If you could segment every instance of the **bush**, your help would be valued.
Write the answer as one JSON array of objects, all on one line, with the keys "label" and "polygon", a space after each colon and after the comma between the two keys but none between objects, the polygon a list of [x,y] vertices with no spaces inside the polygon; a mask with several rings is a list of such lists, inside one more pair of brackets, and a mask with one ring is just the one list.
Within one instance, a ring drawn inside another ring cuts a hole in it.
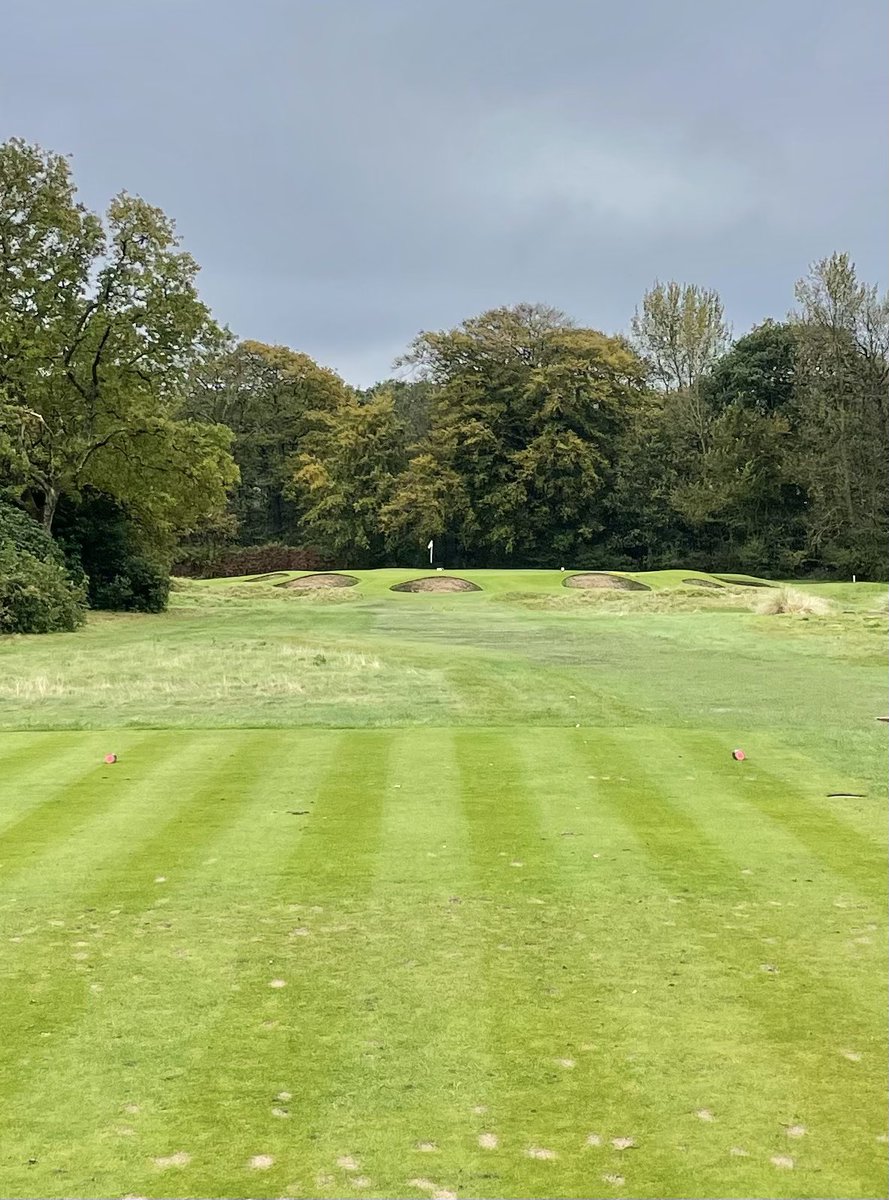
[{"label": "bush", "polygon": [[26,550],[19,549],[8,539],[0,541],[0,633],[44,633],[77,629],[84,620],[84,588],[73,583],[63,566],[51,557],[44,560]]},{"label": "bush", "polygon": [[771,589],[755,603],[755,611],[763,615],[795,614],[800,615],[826,615],[832,611],[832,605],[825,599],[788,586],[778,589]]},{"label": "bush", "polygon": [[64,557],[58,545],[39,523],[21,509],[11,504],[0,501],[0,545],[10,545],[20,551],[24,551],[42,562],[53,561],[61,565],[64,561]]},{"label": "bush", "polygon": [[277,543],[271,543],[264,545],[240,547],[232,547],[224,551],[214,549],[212,553],[194,554],[174,564],[173,573],[178,576],[190,578],[204,578],[227,577],[297,570],[315,571],[328,569],[334,565],[333,559],[323,557],[316,549],[295,547]]},{"label": "bush", "polygon": [[88,489],[79,501],[66,500],[59,505],[56,518],[57,538],[64,547],[69,567],[83,571],[87,580],[87,594],[90,607],[95,609],[135,612],[161,612],[167,607],[170,588],[169,570],[146,554],[140,542],[140,531],[126,508],[110,495]]},{"label": "bush", "polygon": [[146,559],[132,554],[116,565],[120,572],[107,579],[94,574],[89,577],[88,595],[91,608],[104,610],[154,613],[164,611],[167,607],[171,585],[170,577],[167,571]]}]

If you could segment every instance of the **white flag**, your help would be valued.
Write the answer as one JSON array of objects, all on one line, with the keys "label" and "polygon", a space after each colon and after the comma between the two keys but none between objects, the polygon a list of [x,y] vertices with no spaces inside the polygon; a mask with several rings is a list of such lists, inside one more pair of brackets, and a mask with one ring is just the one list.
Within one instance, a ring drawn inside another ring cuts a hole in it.
[{"label": "white flag", "polygon": [[428,541],[427,549],[431,551],[433,548],[434,543],[433,539],[430,539],[429,543]]}]

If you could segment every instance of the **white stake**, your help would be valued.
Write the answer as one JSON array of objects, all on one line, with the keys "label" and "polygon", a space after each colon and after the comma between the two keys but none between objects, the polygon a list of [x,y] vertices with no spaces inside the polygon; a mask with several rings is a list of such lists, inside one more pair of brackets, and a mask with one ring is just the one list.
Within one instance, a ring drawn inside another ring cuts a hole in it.
[{"label": "white stake", "polygon": [[430,539],[428,543],[427,548],[429,552],[429,562],[431,567],[433,562],[434,540]]}]

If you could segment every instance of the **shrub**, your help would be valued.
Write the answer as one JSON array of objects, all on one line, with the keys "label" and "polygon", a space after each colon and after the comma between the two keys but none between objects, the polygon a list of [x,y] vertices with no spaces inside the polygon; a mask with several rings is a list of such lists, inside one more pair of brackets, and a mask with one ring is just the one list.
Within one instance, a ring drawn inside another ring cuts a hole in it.
[{"label": "shrub", "polygon": [[193,554],[174,564],[173,573],[179,576],[193,578],[227,577],[297,570],[314,571],[327,569],[334,565],[333,560],[325,557],[316,549],[295,547],[279,543],[255,546],[231,547],[223,552],[213,548],[212,553]]},{"label": "shrub", "polygon": [[0,633],[43,633],[74,630],[83,623],[84,615],[84,586],[74,584],[63,566],[51,557],[43,560],[26,550],[19,549],[8,540],[0,540]]},{"label": "shrub", "polygon": [[88,593],[91,608],[118,611],[161,612],[166,609],[171,588],[171,580],[167,571],[146,559],[136,555],[129,555],[116,565],[118,572],[109,578],[94,574],[90,575]]},{"label": "shrub", "polygon": [[62,564],[64,557],[58,545],[39,523],[21,509],[11,504],[0,501],[0,545],[6,544],[29,554],[43,562],[52,561]]},{"label": "shrub", "polygon": [[60,503],[56,518],[57,535],[71,567],[82,569],[87,579],[87,594],[90,608],[107,610],[137,612],[160,612],[166,608],[170,589],[169,570],[146,554],[141,542],[141,532],[127,509],[112,496],[88,489],[80,500]]},{"label": "shrub", "polygon": [[832,605],[825,599],[791,587],[785,587],[777,589],[771,589],[755,603],[755,611],[763,615],[795,614],[800,615],[826,615],[832,611]]}]

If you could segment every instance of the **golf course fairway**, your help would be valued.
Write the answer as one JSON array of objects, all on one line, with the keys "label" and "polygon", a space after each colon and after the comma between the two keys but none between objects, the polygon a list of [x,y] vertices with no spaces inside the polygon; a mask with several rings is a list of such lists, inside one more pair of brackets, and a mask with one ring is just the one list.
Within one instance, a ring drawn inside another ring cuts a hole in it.
[{"label": "golf course fairway", "polygon": [[183,583],[165,615],[94,615],[80,633],[0,639],[0,1193],[5,1197],[787,1197],[878,1197],[886,1194],[886,1051],[885,588],[865,584],[804,587],[831,607],[824,614],[759,615],[760,587],[691,585],[692,571],[635,576],[652,590],[579,593],[557,572],[452,572],[479,588],[465,594],[392,592],[429,571],[350,572],[359,582],[324,592],[268,580]]}]

